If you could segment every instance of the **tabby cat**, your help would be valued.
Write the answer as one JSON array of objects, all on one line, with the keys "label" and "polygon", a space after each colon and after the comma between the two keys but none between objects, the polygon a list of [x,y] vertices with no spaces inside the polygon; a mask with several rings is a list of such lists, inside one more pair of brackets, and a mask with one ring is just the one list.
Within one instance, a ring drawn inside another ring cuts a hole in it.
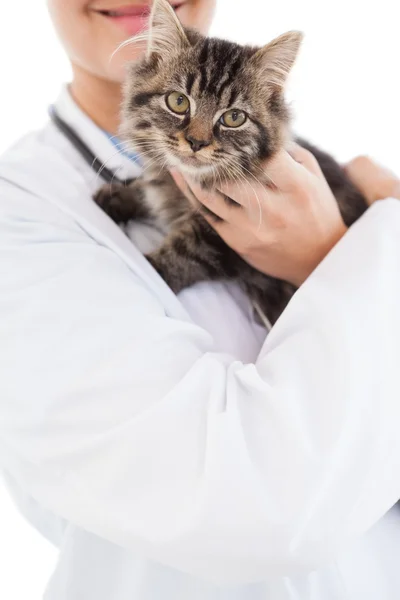
[{"label": "tabby cat", "polygon": [[[232,173],[242,172],[243,176],[260,178],[260,164],[291,140],[290,117],[284,98],[284,85],[297,56],[302,37],[299,32],[286,33],[260,49],[213,38],[207,38],[192,30],[184,29],[167,0],[155,0],[151,16],[146,53],[143,59],[131,66],[125,87],[121,134],[141,156],[144,164],[144,174],[126,186],[114,184],[105,186],[95,195],[95,201],[116,223],[125,223],[133,219],[151,221],[166,232],[162,246],[146,257],[175,293],[202,280],[237,280],[261,313],[272,323],[279,317],[296,289],[290,284],[263,274],[251,267],[225,244],[203,217],[205,207],[194,207],[177,188],[167,169],[176,166],[207,188],[217,188],[217,182],[232,180]],[[315,155],[336,198],[346,225],[351,225],[366,209],[365,200],[348,179],[340,166],[329,156],[301,140],[296,140]],[[238,204],[226,197],[235,210],[242,210]]]}]

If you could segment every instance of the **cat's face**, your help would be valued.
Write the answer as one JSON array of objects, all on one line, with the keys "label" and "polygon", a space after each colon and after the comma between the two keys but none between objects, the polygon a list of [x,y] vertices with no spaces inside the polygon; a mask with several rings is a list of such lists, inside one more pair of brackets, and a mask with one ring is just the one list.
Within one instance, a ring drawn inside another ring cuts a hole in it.
[{"label": "cat's face", "polygon": [[259,163],[273,154],[284,142],[288,121],[288,115],[283,96],[283,83],[297,53],[301,37],[298,33],[287,34],[263,49],[259,50],[216,39],[208,39],[189,31],[184,31],[163,0],[157,0],[153,15],[153,31],[147,58],[133,67],[126,86],[122,135],[145,158],[145,162],[167,167],[176,167],[192,175],[215,180],[219,178],[232,180],[239,179],[247,171],[254,171]]}]

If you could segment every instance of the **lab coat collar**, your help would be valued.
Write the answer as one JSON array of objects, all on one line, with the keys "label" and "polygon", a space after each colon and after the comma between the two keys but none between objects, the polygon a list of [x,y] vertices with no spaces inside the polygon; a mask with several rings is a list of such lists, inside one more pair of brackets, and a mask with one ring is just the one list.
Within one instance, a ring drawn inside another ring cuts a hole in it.
[{"label": "lab coat collar", "polygon": [[[159,299],[167,315],[186,321],[191,321],[190,317],[176,296],[141,253],[125,234],[98,206],[91,198],[85,181],[80,172],[67,162],[57,150],[57,142],[46,143],[40,134],[34,139],[22,140],[5,153],[0,162],[0,178],[14,186],[47,201],[71,216],[90,237],[116,253],[136,275]],[[106,155],[111,156],[110,149],[116,150],[106,134],[93,123],[77,106],[65,87],[55,105],[61,117],[74,129],[101,160]],[[108,167],[118,169],[120,165],[125,169],[123,177],[136,176],[140,173],[140,168],[126,157],[116,154],[110,162]]]},{"label": "lab coat collar", "polygon": [[94,123],[78,105],[73,98],[68,86],[64,85],[54,105],[58,115],[68,124],[89,147],[99,160],[103,164],[109,169],[117,174],[120,179],[128,179],[136,177],[140,174],[141,170],[139,165],[124,155],[119,152],[109,138],[108,134]]}]

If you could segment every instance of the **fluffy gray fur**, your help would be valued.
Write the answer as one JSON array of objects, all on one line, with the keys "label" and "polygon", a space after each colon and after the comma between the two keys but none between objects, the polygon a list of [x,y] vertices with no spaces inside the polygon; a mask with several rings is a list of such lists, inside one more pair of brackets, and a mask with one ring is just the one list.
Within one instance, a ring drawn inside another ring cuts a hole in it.
[{"label": "fluffy gray fur", "polygon": [[[203,217],[205,210],[200,204],[195,208],[179,191],[168,172],[171,167],[179,168],[207,188],[217,189],[221,182],[232,182],[243,178],[256,180],[268,184],[260,165],[294,138],[290,130],[290,116],[284,97],[284,86],[300,47],[302,36],[299,32],[286,33],[262,48],[243,46],[224,40],[205,37],[194,31],[183,28],[167,0],[155,0],[151,17],[150,32],[147,38],[147,52],[142,60],[132,65],[125,86],[121,134],[142,157],[144,164],[144,174],[128,186],[106,185],[98,193],[94,199],[116,223],[125,223],[133,219],[148,220],[165,230],[165,239],[161,247],[146,257],[175,293],[199,281],[210,280],[236,280],[272,323],[276,321],[295,291],[294,287],[286,282],[269,277],[255,270],[225,244]],[[328,155],[301,140],[301,144],[314,153],[337,200],[346,224],[352,224],[366,209],[365,200],[350,182],[340,166]],[[226,126],[244,115],[246,120],[238,127]],[[241,210],[240,206],[226,197],[233,210]],[[171,95],[175,92],[176,103],[171,110]],[[185,108],[187,102],[189,107],[181,114],[174,111]],[[222,116],[232,109],[231,118]]]}]

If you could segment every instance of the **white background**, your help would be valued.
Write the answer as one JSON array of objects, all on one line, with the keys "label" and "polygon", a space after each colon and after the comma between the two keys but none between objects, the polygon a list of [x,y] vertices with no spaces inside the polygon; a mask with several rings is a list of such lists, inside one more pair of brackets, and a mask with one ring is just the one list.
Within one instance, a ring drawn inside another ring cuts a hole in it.
[{"label": "white background", "polygon": [[[213,28],[215,34],[242,42],[261,44],[289,29],[302,29],[306,35],[304,46],[291,80],[289,92],[296,120],[296,131],[336,155],[343,162],[360,153],[369,153],[400,174],[399,141],[400,128],[399,33],[396,3],[392,0],[383,0],[368,3],[358,0],[220,0]],[[26,132],[41,125],[46,117],[47,106],[57,94],[61,83],[69,78],[69,66],[53,33],[46,13],[45,0],[19,0],[15,2],[2,2],[0,25],[0,152]],[[56,559],[55,550],[21,519],[0,484],[0,598],[6,600],[40,600]]]}]

